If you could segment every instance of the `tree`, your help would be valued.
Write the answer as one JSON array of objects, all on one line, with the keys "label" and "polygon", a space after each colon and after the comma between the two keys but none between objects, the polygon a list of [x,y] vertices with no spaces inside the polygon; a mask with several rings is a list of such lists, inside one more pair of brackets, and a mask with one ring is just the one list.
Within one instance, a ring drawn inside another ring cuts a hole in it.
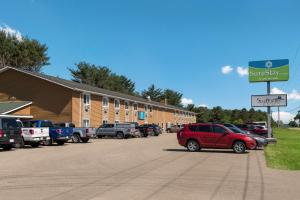
[{"label": "tree", "polygon": [[290,121],[288,125],[290,126],[288,127],[298,127],[298,126],[297,122],[293,120],[294,121]]},{"label": "tree", "polygon": [[183,95],[183,94],[180,93],[170,89],[165,89],[163,93],[164,100],[165,99],[167,99],[167,103],[170,105],[181,107],[182,107],[181,100],[181,99]]},{"label": "tree", "polygon": [[104,66],[99,66],[85,62],[80,62],[77,64],[75,64],[77,68],[75,69],[68,68],[71,73],[74,82],[77,82],[86,84],[105,89],[123,93],[133,95],[137,94],[135,91],[135,84],[133,81],[122,75],[117,75],[116,73],[112,73],[110,69],[108,67]]},{"label": "tree", "polygon": [[153,84],[149,86],[147,90],[143,90],[141,94],[143,98],[145,98],[147,99],[149,96],[151,100],[159,102],[164,99],[164,95],[162,89],[158,88],[156,88],[154,84]]},{"label": "tree", "polygon": [[299,123],[300,121],[300,109],[297,113],[297,114],[294,118],[295,122],[296,121],[298,120]]},{"label": "tree", "polygon": [[44,44],[40,44],[36,39],[30,39],[26,37],[18,38],[16,36],[7,34],[4,30],[0,30],[0,67],[8,66],[18,68],[35,72],[40,72],[43,66],[48,65],[49,57],[48,58],[47,53],[48,47]]}]

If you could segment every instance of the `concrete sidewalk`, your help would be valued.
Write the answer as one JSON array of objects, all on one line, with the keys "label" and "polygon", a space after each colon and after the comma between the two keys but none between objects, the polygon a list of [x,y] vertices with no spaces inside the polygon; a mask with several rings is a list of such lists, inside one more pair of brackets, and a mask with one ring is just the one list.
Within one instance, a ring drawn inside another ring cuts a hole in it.
[{"label": "concrete sidewalk", "polygon": [[192,153],[186,151],[178,145],[175,134],[165,134],[158,137],[143,138],[123,140],[107,139],[96,139],[87,144],[68,144],[64,146],[43,147],[36,149],[27,148],[8,152],[0,152],[0,199],[6,200],[17,199],[26,199],[30,200],[39,199],[106,200],[136,200],[165,200],[169,199],[176,200],[189,200],[202,199],[214,200],[221,199],[226,200],[241,199],[253,200],[300,199],[300,172],[274,170],[266,168],[263,151],[259,150],[244,154],[235,154],[230,150],[204,150],[200,152]]}]

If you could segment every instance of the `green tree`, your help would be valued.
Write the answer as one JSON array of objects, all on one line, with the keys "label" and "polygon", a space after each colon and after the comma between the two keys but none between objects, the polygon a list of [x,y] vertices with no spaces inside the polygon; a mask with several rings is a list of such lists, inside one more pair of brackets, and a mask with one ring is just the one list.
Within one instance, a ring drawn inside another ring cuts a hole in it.
[{"label": "green tree", "polygon": [[30,39],[26,37],[18,38],[13,35],[9,35],[4,31],[0,29],[0,67],[8,66],[18,68],[35,72],[41,72],[42,67],[49,64],[49,56],[48,58],[47,53],[48,47],[44,44],[40,44],[36,39]]},{"label": "green tree", "polygon": [[125,76],[116,74],[111,72],[111,71],[108,67],[104,66],[99,66],[85,62],[79,62],[78,64],[74,64],[76,65],[76,69],[68,68],[71,73],[74,82],[84,83],[90,85],[101,88],[114,91],[132,95],[136,95],[135,88],[135,83],[131,80],[129,79]]},{"label": "green tree", "polygon": [[290,121],[288,125],[290,126],[288,127],[298,127],[298,125],[296,121],[294,120],[292,121]]},{"label": "green tree", "polygon": [[298,120],[299,123],[300,121],[300,109],[297,113],[297,114],[294,118],[295,122],[296,121]]},{"label": "green tree", "polygon": [[165,99],[167,99],[167,103],[170,105],[181,107],[182,107],[181,101],[183,94],[170,89],[165,89],[163,93],[164,100]]},{"label": "green tree", "polygon": [[163,90],[159,88],[155,88],[157,87],[153,84],[149,86],[147,90],[143,90],[141,94],[143,98],[145,98],[147,99],[149,96],[151,100],[159,102],[164,99],[164,97]]}]

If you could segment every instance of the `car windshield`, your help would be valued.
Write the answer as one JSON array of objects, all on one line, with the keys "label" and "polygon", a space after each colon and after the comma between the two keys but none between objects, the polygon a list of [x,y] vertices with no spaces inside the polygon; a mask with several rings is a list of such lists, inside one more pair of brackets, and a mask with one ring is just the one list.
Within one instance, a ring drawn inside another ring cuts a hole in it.
[{"label": "car windshield", "polygon": [[230,127],[229,129],[233,131],[235,133],[247,134],[246,133],[246,132],[236,127]]}]

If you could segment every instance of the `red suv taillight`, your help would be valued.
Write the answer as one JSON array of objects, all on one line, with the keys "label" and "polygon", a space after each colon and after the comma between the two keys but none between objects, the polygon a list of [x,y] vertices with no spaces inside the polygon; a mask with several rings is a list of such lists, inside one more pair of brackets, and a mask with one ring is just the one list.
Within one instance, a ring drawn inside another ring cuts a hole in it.
[{"label": "red suv taillight", "polygon": [[32,129],[30,129],[29,132],[32,136],[34,134],[34,130]]},{"label": "red suv taillight", "polygon": [[2,129],[0,129],[0,137],[4,137],[4,133]]}]

